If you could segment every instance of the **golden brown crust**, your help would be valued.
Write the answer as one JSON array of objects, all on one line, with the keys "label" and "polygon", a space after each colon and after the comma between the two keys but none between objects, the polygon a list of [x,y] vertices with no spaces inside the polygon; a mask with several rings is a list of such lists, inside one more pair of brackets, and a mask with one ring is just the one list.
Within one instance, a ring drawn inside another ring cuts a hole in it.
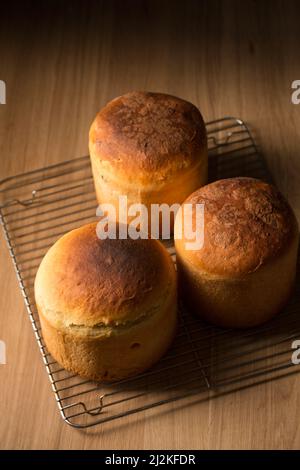
[{"label": "golden brown crust", "polygon": [[96,222],[72,231],[65,235],[52,246],[42,261],[37,274],[35,284],[35,293],[37,305],[54,325],[60,328],[72,326],[88,327],[129,324],[136,321],[141,317],[154,314],[162,305],[176,282],[176,275],[171,258],[161,243],[156,240],[109,240],[100,240],[96,233]]},{"label": "golden brown crust", "polygon": [[55,328],[44,314],[43,310],[39,309],[39,314],[41,322],[44,340],[53,358],[59,362],[63,367],[72,372],[92,380],[103,381],[112,381],[122,379],[142,372],[153,365],[166,351],[170,345],[175,335],[177,323],[177,317],[176,286],[174,285],[172,290],[162,309],[153,315],[142,319],[142,321],[125,328],[118,326],[113,327],[101,336],[87,335],[86,331],[79,334],[74,334],[74,329],[69,327],[63,329]]},{"label": "golden brown crust", "polygon": [[204,273],[223,276],[242,276],[248,273],[253,272],[280,253],[288,246],[291,239],[298,231],[296,219],[291,208],[276,188],[259,180],[251,178],[231,178],[217,181],[201,188],[188,197],[185,202],[191,204],[204,203],[204,244],[201,250],[193,251],[184,251],[185,240],[176,240],[176,247],[179,253],[184,253],[184,258]]},{"label": "golden brown crust", "polygon": [[295,236],[284,252],[257,270],[242,277],[218,277],[205,274],[193,267],[187,260],[177,256],[177,262],[181,294],[187,306],[205,320],[221,327],[234,328],[249,328],[263,323],[269,320],[281,310],[287,302],[294,286],[299,238]]},{"label": "golden brown crust", "polygon": [[206,157],[206,131],[202,116],[197,108],[188,102],[173,96],[160,93],[140,92],[128,93],[111,101],[99,112],[90,129],[90,153],[93,159],[106,161],[119,172],[125,172],[134,171],[136,178],[156,174],[162,179],[182,170],[187,169],[199,164],[201,159]]}]

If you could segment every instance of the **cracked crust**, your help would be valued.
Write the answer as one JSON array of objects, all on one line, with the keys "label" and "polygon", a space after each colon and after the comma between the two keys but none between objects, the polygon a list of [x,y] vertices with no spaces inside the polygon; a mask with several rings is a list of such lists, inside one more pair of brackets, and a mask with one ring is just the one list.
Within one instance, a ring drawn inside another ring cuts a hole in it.
[{"label": "cracked crust", "polygon": [[97,115],[90,129],[90,153],[93,159],[104,161],[115,169],[118,173],[135,171],[135,178],[147,182],[147,178],[157,172],[157,176],[161,179],[165,179],[184,169],[189,169],[200,164],[201,160],[206,159],[207,155],[206,131],[203,119],[199,111],[193,104],[173,96],[160,93],[140,92],[128,93],[109,102]]},{"label": "cracked crust", "polygon": [[183,247],[184,240],[176,240],[176,248],[180,253],[184,252],[184,256],[191,264],[209,275],[226,276],[239,276],[256,271],[259,267],[276,257],[286,249],[294,238],[298,236],[298,229],[296,220],[292,210],[287,202],[276,188],[259,180],[251,178],[231,178],[217,181],[201,188],[188,197],[184,203],[204,203],[204,244],[201,250],[195,251],[185,251]]}]

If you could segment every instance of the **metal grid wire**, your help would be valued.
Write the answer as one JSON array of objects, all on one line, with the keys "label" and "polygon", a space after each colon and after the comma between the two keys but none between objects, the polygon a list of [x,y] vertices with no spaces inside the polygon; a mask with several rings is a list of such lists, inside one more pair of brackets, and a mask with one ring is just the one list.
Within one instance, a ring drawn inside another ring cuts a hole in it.
[{"label": "metal grid wire", "polygon": [[[96,220],[95,211],[97,205],[93,185],[89,157],[87,156],[5,179],[0,184],[1,207],[0,212],[3,230],[36,338],[44,361],[61,415],[68,424],[78,427],[87,427],[146,410],[170,402],[181,400],[207,400],[229,392],[299,371],[299,367],[291,363],[291,344],[294,339],[300,338],[300,288],[296,291],[287,308],[272,321],[257,328],[241,331],[220,329],[201,322],[193,313],[180,308],[180,325],[176,339],[171,349],[154,368],[136,377],[109,384],[104,384],[88,381],[66,371],[55,362],[45,347],[33,295],[33,283],[38,266],[47,249],[64,233],[85,223]],[[251,176],[270,181],[270,176],[247,127],[241,119],[228,117],[207,123],[209,150],[209,180],[236,176]],[[175,262],[174,244],[170,241],[166,245]]]}]

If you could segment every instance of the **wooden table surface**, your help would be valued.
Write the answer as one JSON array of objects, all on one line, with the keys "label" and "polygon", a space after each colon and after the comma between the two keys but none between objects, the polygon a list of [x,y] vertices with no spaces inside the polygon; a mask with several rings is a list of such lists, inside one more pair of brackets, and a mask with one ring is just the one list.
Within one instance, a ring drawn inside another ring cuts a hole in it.
[{"label": "wooden table surface", "polygon": [[[0,106],[0,178],[86,154],[89,126],[96,112],[110,99],[132,89],[143,89],[171,93],[192,101],[200,108],[206,120],[228,115],[242,117],[249,124],[279,186],[294,208],[300,221],[300,106],[291,104],[291,82],[300,78],[299,50],[300,44],[299,24],[300,4],[292,1],[278,2],[231,1],[217,2],[186,1],[178,2],[157,0],[147,1],[65,2],[62,9],[59,2],[52,2],[52,8],[25,1],[17,7],[7,7],[0,19],[0,79],[7,83],[7,103]],[[183,406],[178,403],[83,431],[70,428],[61,420],[27,315],[9,255],[1,234],[0,287],[0,337],[7,345],[7,365],[0,365],[0,447],[6,449],[117,449],[136,448],[173,449],[270,448],[275,449],[300,448],[300,375],[261,385],[211,401]]]}]

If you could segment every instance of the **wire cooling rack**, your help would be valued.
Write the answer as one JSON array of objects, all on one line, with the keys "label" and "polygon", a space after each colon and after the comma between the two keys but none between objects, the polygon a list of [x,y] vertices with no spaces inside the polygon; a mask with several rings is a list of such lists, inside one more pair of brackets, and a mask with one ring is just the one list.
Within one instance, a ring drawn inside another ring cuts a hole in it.
[{"label": "wire cooling rack", "polygon": [[[95,220],[96,201],[93,185],[89,157],[83,157],[5,179],[0,184],[1,205],[0,209],[1,221],[6,239],[32,325],[61,415],[66,422],[72,426],[84,428],[139,412],[171,402],[187,400],[207,400],[235,390],[250,386],[299,371],[299,366],[292,364],[292,342],[300,337],[300,282],[287,308],[272,321],[257,328],[241,331],[216,328],[202,322],[190,312],[180,307],[180,327],[172,348],[155,367],[137,377],[108,384],[95,383],[81,378],[64,370],[50,355],[44,343],[34,300],[33,285],[36,272],[40,262],[47,249],[64,233],[85,223]],[[207,123],[209,150],[209,180],[237,176],[251,176],[270,181],[270,177],[263,159],[259,154],[251,134],[243,120],[227,117]],[[171,241],[166,246],[176,263],[174,249]]]}]

